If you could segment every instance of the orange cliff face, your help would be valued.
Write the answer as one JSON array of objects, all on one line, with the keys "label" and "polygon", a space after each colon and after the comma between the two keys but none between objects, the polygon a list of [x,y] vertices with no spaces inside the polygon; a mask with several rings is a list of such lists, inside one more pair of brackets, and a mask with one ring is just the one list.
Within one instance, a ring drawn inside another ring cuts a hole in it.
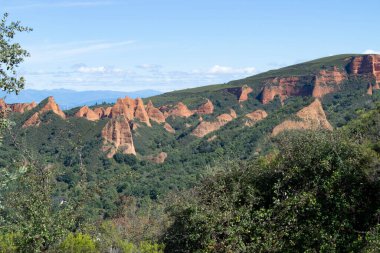
[{"label": "orange cliff face", "polygon": [[181,102],[178,103],[178,104],[173,107],[166,106],[160,107],[160,110],[163,111],[164,115],[166,118],[170,116],[179,117],[183,117],[187,118],[193,115],[194,113],[193,111],[189,110],[187,106]]},{"label": "orange cliff face", "polygon": [[164,123],[165,121],[165,117],[163,113],[157,108],[155,108],[152,102],[153,101],[149,101],[146,106],[145,108],[148,115],[150,119],[150,120],[154,121],[158,123]]},{"label": "orange cliff face", "polygon": [[81,108],[80,109],[74,116],[80,118],[86,118],[88,120],[92,121],[96,121],[100,119],[100,118],[99,114],[95,112],[87,106],[85,106]]},{"label": "orange cliff face", "polygon": [[227,92],[234,94],[237,98],[239,102],[240,103],[248,100],[248,95],[253,92],[253,89],[247,85],[243,85],[242,87],[229,88],[228,87]]},{"label": "orange cliff face", "polygon": [[311,83],[313,78],[314,77],[308,76],[291,76],[289,77],[284,77],[280,78],[278,77],[272,78],[267,80],[261,92],[258,97],[263,104],[266,104],[270,102],[277,96],[279,96],[280,100],[283,101],[287,98],[291,96],[308,96],[312,95],[313,86],[304,85],[297,85],[300,83]]},{"label": "orange cliff face", "polygon": [[10,104],[9,106],[12,112],[21,113],[23,113],[27,111],[31,110],[37,106],[38,105],[34,102],[30,103],[20,103]]},{"label": "orange cliff face", "polygon": [[[125,99],[118,99],[114,106],[111,108],[109,114],[107,111],[108,107],[107,109],[103,109],[104,111],[104,115],[106,115],[111,118],[116,118],[122,115],[124,116],[130,121],[136,118],[150,127],[151,126],[150,122],[149,117],[145,109],[142,99],[138,98],[134,100],[128,97],[123,98]],[[99,114],[101,109],[97,109]]]},{"label": "orange cliff face", "polygon": [[99,117],[99,119],[104,118],[108,118],[111,113],[112,107],[102,108],[104,107],[98,107],[93,110]]},{"label": "orange cliff face", "polygon": [[315,101],[308,106],[299,111],[296,115],[301,121],[286,120],[280,124],[275,127],[272,132],[272,136],[275,136],[284,131],[289,130],[297,130],[308,129],[313,130],[324,129],[332,131],[334,129],[328,121],[324,111],[321,103],[319,99],[315,99]]},{"label": "orange cliff face", "polygon": [[103,144],[104,144],[102,149],[104,152],[108,152],[107,157],[111,158],[115,155],[117,151],[121,151],[124,154],[128,154],[137,155],[135,150],[133,141],[132,134],[129,122],[125,115],[121,116],[117,117],[111,119],[102,130],[102,136],[104,141]]},{"label": "orange cliff face", "polygon": [[327,94],[335,92],[340,89],[340,84],[347,80],[347,75],[345,71],[341,70],[336,67],[330,70],[322,70],[317,73],[318,74],[312,75],[281,77],[283,78],[276,77],[266,80],[265,84],[261,92],[258,97],[263,104],[266,104],[270,102],[277,96],[279,97],[282,102],[287,98],[293,96],[312,96],[318,98],[320,98]]},{"label": "orange cliff face", "polygon": [[139,98],[134,101],[136,101],[136,105],[134,115],[134,117],[138,119],[142,122],[146,124],[147,126],[151,126],[150,120],[148,115],[145,109],[145,107],[141,98]]},{"label": "orange cliff face", "polygon": [[152,162],[157,164],[161,164],[164,163],[168,155],[166,154],[168,153],[162,152],[157,155],[155,156],[148,156],[147,159]]},{"label": "orange cliff face", "polygon": [[230,109],[230,113],[228,113],[222,114],[217,117],[216,121],[211,122],[203,121],[195,128],[191,134],[197,137],[201,138],[210,133],[215,131],[219,129],[223,126],[237,117],[236,112],[232,109]]},{"label": "orange cliff face", "polygon": [[39,126],[41,122],[40,118],[40,114],[37,112],[33,114],[29,119],[25,121],[22,127],[25,128],[33,126]]},{"label": "orange cliff face", "polygon": [[65,119],[66,117],[65,113],[62,111],[56,103],[53,97],[48,97],[48,101],[47,102],[42,108],[39,112],[41,114],[50,111],[54,112],[56,114],[62,118]]},{"label": "orange cliff face", "polygon": [[335,66],[333,70],[322,70],[315,76],[314,87],[312,94],[313,97],[320,98],[327,94],[335,92],[339,90],[339,85],[345,81],[346,79],[347,81],[347,74],[340,70],[337,68]]},{"label": "orange cliff face", "polygon": [[365,56],[360,56],[354,57],[348,67],[349,74],[360,75],[366,74],[368,75],[372,75],[375,79],[375,84],[371,85],[373,89],[380,89],[380,55],[363,55]]},{"label": "orange cliff face", "polygon": [[32,126],[39,126],[41,122],[40,117],[43,114],[47,112],[51,111],[62,118],[62,119],[66,119],[66,115],[64,113],[59,107],[56,103],[53,97],[48,97],[46,104],[37,112],[32,115],[29,119],[25,121],[22,127],[24,128]]},{"label": "orange cliff face", "polygon": [[248,120],[245,122],[245,126],[252,126],[258,122],[266,118],[268,115],[266,111],[260,109],[255,111],[254,111],[245,115],[245,116]]},{"label": "orange cliff face", "polygon": [[212,114],[214,111],[214,106],[212,102],[208,99],[207,98],[207,102],[200,106],[195,112],[200,115]]}]

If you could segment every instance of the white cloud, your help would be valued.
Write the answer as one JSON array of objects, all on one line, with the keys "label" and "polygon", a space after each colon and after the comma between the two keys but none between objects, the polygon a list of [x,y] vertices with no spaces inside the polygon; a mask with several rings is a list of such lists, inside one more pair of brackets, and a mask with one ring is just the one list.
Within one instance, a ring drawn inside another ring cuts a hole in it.
[{"label": "white cloud", "polygon": [[83,73],[104,73],[106,72],[106,68],[104,66],[98,67],[87,67],[83,66],[78,68],[78,72]]},{"label": "white cloud", "polygon": [[132,40],[128,40],[126,41],[113,42],[101,41],[81,41],[71,42],[56,44],[52,43],[44,44],[33,46],[28,47],[28,51],[31,53],[31,57],[26,59],[26,63],[49,63],[54,62],[58,60],[62,60],[66,59],[70,60],[76,56],[80,56],[113,49],[124,50],[127,46],[136,43]]},{"label": "white cloud", "polygon": [[121,73],[125,72],[121,69],[119,68],[111,68],[103,66],[94,67],[80,66],[81,67],[77,68],[77,72],[85,74],[97,74],[114,73]]},{"label": "white cloud", "polygon": [[91,52],[104,50],[114,48],[121,47],[132,44],[135,42],[131,40],[128,41],[117,42],[105,43],[101,43],[91,44],[87,46],[77,48],[67,49],[69,50],[64,50],[58,54],[60,54],[66,56],[70,56],[79,55]]},{"label": "white cloud", "polygon": [[161,65],[155,64],[143,64],[135,66],[140,69],[147,70],[156,70],[154,71],[161,69],[162,67]]},{"label": "white cloud", "polygon": [[380,54],[380,51],[372,50],[373,49],[368,49],[363,52],[365,54]]},{"label": "white cloud", "polygon": [[247,77],[256,73],[255,68],[251,67],[236,68],[228,67],[224,67],[219,65],[204,69],[186,70],[167,69],[155,64],[145,64],[137,66],[133,68],[101,65],[86,65],[84,63],[73,65],[70,68],[53,71],[37,71],[24,73],[27,80],[27,88],[39,88],[43,87],[56,88],[62,88],[78,90],[114,90],[129,91],[145,89],[153,89],[163,91],[169,91],[227,82]]},{"label": "white cloud", "polygon": [[215,65],[209,69],[208,73],[213,74],[252,74],[256,73],[256,69],[254,67],[238,68],[229,67],[225,66]]}]

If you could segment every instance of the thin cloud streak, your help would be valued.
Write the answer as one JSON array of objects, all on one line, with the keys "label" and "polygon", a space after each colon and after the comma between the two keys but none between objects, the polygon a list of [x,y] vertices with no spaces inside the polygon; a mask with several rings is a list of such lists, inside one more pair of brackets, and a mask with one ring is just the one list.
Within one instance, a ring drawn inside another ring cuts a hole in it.
[{"label": "thin cloud streak", "polygon": [[48,2],[43,2],[31,4],[10,6],[6,6],[5,8],[10,10],[15,9],[27,9],[48,8],[65,8],[86,7],[93,7],[111,5],[116,3],[113,1],[84,1],[76,2],[72,1],[74,2],[54,2],[56,3]]},{"label": "thin cloud streak", "polygon": [[33,47],[28,50],[31,54],[31,57],[26,59],[26,62],[32,63],[37,62],[48,62],[55,61],[58,59],[68,59],[72,57],[79,56],[87,54],[92,53],[118,48],[122,48],[135,43],[132,39],[127,41],[115,42],[100,42],[92,41],[82,42],[69,42],[65,44],[54,44],[38,46],[33,48]]}]

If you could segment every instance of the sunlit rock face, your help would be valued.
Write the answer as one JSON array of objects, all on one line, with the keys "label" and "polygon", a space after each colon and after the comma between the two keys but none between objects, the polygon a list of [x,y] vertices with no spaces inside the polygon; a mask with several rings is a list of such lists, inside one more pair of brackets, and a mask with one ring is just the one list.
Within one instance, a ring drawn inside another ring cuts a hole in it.
[{"label": "sunlit rock face", "polygon": [[136,155],[135,147],[133,142],[132,133],[128,119],[124,115],[120,115],[122,116],[111,118],[102,131],[103,145],[102,150],[107,153],[107,157],[112,158],[118,151],[125,154],[129,154]]},{"label": "sunlit rock face", "polygon": [[219,129],[223,126],[237,117],[236,112],[233,110],[231,108],[229,113],[222,114],[217,117],[216,121],[210,122],[204,121],[200,122],[198,126],[193,130],[192,135],[201,138],[210,133],[215,131]]},{"label": "sunlit rock face", "polygon": [[85,106],[81,108],[80,109],[74,116],[80,118],[86,118],[88,120],[92,121],[96,121],[100,119],[100,115],[91,109],[87,106]]},{"label": "sunlit rock face", "polygon": [[333,130],[333,128],[327,119],[321,103],[319,99],[316,99],[313,103],[299,111],[296,115],[300,120],[298,121],[290,120],[286,120],[280,124],[275,127],[272,132],[272,136],[275,136],[284,131],[289,130],[300,130],[305,129],[316,130],[320,129]]}]

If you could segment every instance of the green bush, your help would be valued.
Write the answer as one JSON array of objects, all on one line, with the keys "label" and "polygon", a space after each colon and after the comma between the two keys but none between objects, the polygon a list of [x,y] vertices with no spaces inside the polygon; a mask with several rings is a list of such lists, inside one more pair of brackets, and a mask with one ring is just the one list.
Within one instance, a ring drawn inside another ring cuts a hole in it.
[{"label": "green bush", "polygon": [[360,242],[356,241],[363,231],[368,231],[377,224],[376,214],[380,204],[380,185],[377,178],[371,177],[371,171],[376,170],[376,156],[373,151],[355,144],[338,134],[305,132],[293,132],[278,138],[278,151],[261,159],[236,163],[228,168],[230,172],[207,178],[205,182],[181,202],[170,209],[175,222],[168,230],[164,239],[167,252],[359,252],[365,245],[365,241]]},{"label": "green bush", "polygon": [[12,233],[6,233],[0,235],[0,253],[16,253],[17,251],[17,247],[15,243],[16,235]]},{"label": "green bush", "polygon": [[78,233],[79,234],[74,234],[70,233],[66,238],[59,246],[59,250],[57,250],[61,253],[97,253],[96,245],[95,243],[89,235]]}]

